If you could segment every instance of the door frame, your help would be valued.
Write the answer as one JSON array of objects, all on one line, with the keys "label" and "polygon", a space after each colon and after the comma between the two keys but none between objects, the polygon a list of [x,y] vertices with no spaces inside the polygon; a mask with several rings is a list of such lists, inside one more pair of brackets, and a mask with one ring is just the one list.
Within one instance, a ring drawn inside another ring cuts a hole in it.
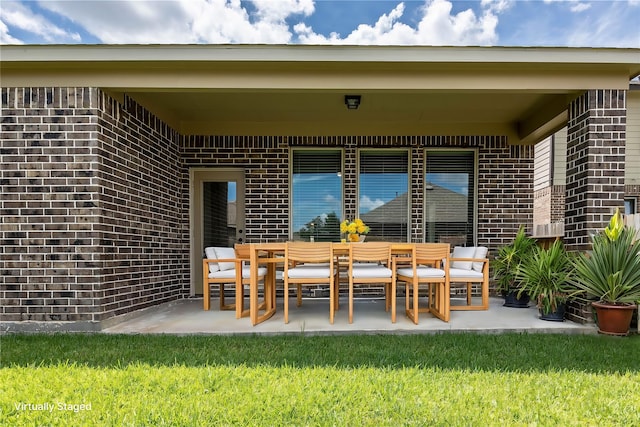
[{"label": "door frame", "polygon": [[203,200],[203,188],[205,182],[236,182],[236,223],[241,225],[237,227],[236,238],[240,232],[244,236],[245,232],[244,228],[245,222],[244,214],[245,176],[245,170],[241,168],[229,168],[208,167],[204,168],[190,168],[189,173],[189,215],[190,225],[189,230],[190,238],[190,295],[202,294],[203,273],[202,262],[204,249],[203,224],[204,215]]}]

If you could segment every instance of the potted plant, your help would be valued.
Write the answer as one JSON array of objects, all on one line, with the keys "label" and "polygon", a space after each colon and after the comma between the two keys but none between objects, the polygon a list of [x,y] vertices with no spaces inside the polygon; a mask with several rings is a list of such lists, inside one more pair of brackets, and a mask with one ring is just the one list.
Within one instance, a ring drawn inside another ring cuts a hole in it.
[{"label": "potted plant", "polygon": [[505,306],[509,307],[524,308],[528,307],[529,297],[527,293],[523,292],[518,296],[520,285],[518,278],[518,274],[522,261],[528,257],[536,245],[536,241],[526,235],[523,225],[518,231],[513,241],[509,244],[500,248],[496,257],[493,261],[494,275],[497,284],[496,289],[505,296]]},{"label": "potted plant", "polygon": [[574,259],[575,273],[571,281],[574,290],[573,294],[581,294],[593,300],[592,305],[596,312],[596,321],[601,333],[613,335],[628,335],[631,319],[640,297],[640,242],[637,238],[635,230],[624,226],[622,216],[617,209],[604,231],[592,236],[592,250],[588,253],[583,253]]},{"label": "potted plant", "polygon": [[538,246],[534,247],[531,255],[523,261],[517,274],[521,287],[518,293],[521,294],[525,292],[536,302],[541,315],[541,320],[558,321],[564,321],[565,305],[568,296],[570,280],[573,268],[569,255],[560,240],[556,240],[548,249]]}]

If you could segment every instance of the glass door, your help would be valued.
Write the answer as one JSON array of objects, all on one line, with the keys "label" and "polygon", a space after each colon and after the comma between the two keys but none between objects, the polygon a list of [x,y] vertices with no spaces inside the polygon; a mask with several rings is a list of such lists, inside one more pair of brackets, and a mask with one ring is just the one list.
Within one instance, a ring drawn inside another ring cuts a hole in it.
[{"label": "glass door", "polygon": [[191,295],[202,295],[202,260],[204,256],[204,248],[211,246],[233,247],[235,243],[241,243],[245,242],[244,193],[244,171],[239,169],[226,169],[208,168],[190,170],[190,183],[191,197],[190,204],[191,280]]}]

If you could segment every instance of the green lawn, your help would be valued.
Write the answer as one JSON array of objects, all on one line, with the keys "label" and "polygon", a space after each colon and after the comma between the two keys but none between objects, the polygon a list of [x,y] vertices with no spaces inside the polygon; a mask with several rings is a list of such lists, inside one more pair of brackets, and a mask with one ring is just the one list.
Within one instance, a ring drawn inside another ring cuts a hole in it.
[{"label": "green lawn", "polygon": [[640,336],[621,338],[586,335],[490,334],[285,336],[214,336],[70,335],[6,335],[0,337],[0,426],[164,425],[187,426],[226,425],[288,426],[293,425],[335,425],[339,426],[452,425],[576,425],[640,425]]}]

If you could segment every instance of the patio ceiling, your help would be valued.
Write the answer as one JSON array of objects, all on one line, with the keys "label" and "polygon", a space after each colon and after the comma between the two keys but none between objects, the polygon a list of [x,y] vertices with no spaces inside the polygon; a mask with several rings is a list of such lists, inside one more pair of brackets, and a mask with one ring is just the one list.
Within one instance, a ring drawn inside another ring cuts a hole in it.
[{"label": "patio ceiling", "polygon": [[[518,126],[541,110],[546,110],[548,120],[564,112],[564,107],[577,93],[551,94],[509,91],[489,92],[467,92],[403,90],[374,90],[366,89],[309,91],[301,90],[259,91],[244,90],[226,91],[133,91],[129,89],[127,94],[157,114],[185,134],[238,134],[239,130],[253,134],[310,134],[315,135],[356,134],[391,134],[404,135],[434,133],[474,134],[497,130],[511,134],[518,132]],[[362,101],[358,110],[347,110],[343,100],[346,94],[362,95]]]},{"label": "patio ceiling", "polygon": [[[640,73],[640,49],[503,48],[369,47],[307,46],[100,46],[1,46],[3,86],[81,86],[100,87],[122,101],[125,93],[183,134],[258,135],[325,135],[504,134],[521,143],[534,143],[566,124],[566,106],[576,96],[587,89],[627,89],[629,80]],[[362,102],[359,110],[348,110],[343,103],[345,94],[362,95]]]}]

